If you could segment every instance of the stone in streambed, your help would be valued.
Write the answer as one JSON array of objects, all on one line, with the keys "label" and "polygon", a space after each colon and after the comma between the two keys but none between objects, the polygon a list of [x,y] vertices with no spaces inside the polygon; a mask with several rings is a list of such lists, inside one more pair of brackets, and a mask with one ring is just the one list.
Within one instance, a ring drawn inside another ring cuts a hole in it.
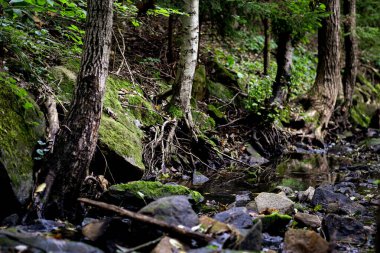
[{"label": "stone in streambed", "polygon": [[346,243],[360,245],[366,243],[368,234],[364,227],[362,223],[357,220],[357,219],[349,217],[342,217],[338,215],[334,214],[329,214],[323,219],[322,226],[328,240],[333,241],[337,241],[342,243]]},{"label": "stone in streambed", "polygon": [[289,199],[286,197],[278,194],[262,192],[255,198],[255,202],[257,209],[258,212],[261,213],[269,211],[270,212],[274,210],[278,210],[280,214],[290,214],[293,212],[294,208],[294,202]]},{"label": "stone in streambed", "polygon": [[282,235],[285,233],[286,229],[292,218],[291,216],[284,214],[280,214],[276,212],[273,213],[268,215],[258,216],[261,221],[263,225],[263,231],[268,233],[271,235]]},{"label": "stone in streambed", "polygon": [[250,228],[253,225],[252,218],[249,214],[247,208],[243,207],[235,207],[230,209],[223,212],[217,213],[214,217],[214,219],[219,221],[225,223],[233,225],[237,228],[242,229]]},{"label": "stone in streambed", "polygon": [[290,253],[325,253],[329,252],[329,246],[328,242],[315,232],[306,230],[296,229],[289,229],[285,234],[285,252]]},{"label": "stone in streambed", "polygon": [[315,206],[320,205],[325,209],[330,212],[340,212],[348,214],[363,213],[365,212],[365,208],[361,205],[353,201],[344,195],[340,193],[335,193],[332,186],[321,186],[316,189],[312,200],[311,204]]},{"label": "stone in streambed", "polygon": [[163,221],[169,224],[177,226],[178,225],[182,225],[190,228],[195,226],[199,224],[199,220],[198,217],[192,208],[186,196],[171,196],[167,197],[161,198],[149,204],[140,210],[139,213],[150,216]]},{"label": "stone in streambed", "polygon": [[294,218],[297,222],[301,222],[300,223],[315,229],[316,228],[321,227],[321,223],[322,223],[321,219],[316,215],[313,215],[299,212],[295,214]]},{"label": "stone in streambed", "polygon": [[312,200],[315,192],[315,188],[310,186],[307,190],[298,192],[298,193],[297,197],[300,202],[306,202],[304,201],[311,202]]}]

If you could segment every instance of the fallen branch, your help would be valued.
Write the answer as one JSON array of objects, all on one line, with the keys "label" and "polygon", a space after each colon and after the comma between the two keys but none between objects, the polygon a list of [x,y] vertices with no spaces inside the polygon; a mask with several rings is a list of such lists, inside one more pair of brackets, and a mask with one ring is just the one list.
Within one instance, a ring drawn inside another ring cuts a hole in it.
[{"label": "fallen branch", "polygon": [[102,202],[92,200],[85,198],[79,198],[78,201],[87,204],[107,210],[112,211],[122,216],[128,217],[135,220],[151,225],[158,227],[169,234],[174,237],[179,237],[177,236],[193,239],[204,242],[209,242],[213,240],[211,236],[196,232],[183,228],[171,225],[165,222],[146,215],[141,214],[130,211],[119,207],[114,205],[109,204]]}]

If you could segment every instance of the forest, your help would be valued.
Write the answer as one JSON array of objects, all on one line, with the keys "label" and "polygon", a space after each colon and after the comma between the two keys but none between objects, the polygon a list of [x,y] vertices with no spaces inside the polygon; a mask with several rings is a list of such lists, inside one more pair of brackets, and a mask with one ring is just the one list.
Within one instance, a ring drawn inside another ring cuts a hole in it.
[{"label": "forest", "polygon": [[380,193],[378,189],[380,182],[380,0],[102,0],[0,0],[0,198],[0,252],[127,253],[131,252],[174,253],[252,252],[317,253],[340,252],[380,252]]}]

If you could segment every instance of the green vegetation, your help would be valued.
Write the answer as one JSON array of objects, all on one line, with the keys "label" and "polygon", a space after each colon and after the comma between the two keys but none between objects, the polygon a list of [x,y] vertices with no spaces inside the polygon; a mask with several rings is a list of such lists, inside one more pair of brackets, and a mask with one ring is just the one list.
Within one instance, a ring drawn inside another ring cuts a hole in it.
[{"label": "green vegetation", "polygon": [[4,73],[0,73],[0,81],[1,85],[0,94],[0,113],[1,117],[0,124],[0,154],[1,152],[0,161],[5,167],[11,180],[12,185],[19,200],[24,202],[29,196],[29,192],[32,186],[32,175],[33,161],[32,154],[34,147],[39,139],[43,137],[44,131],[44,120],[43,115],[36,104],[26,90],[18,87],[16,80]]},{"label": "green vegetation", "polygon": [[125,184],[121,184],[110,186],[110,191],[123,192],[126,194],[129,194],[135,197],[145,199],[155,200],[162,197],[178,195],[183,195],[191,197],[197,204],[201,202],[205,199],[199,192],[190,190],[190,189],[184,186],[178,185],[165,185],[159,182],[143,181],[136,181]]}]

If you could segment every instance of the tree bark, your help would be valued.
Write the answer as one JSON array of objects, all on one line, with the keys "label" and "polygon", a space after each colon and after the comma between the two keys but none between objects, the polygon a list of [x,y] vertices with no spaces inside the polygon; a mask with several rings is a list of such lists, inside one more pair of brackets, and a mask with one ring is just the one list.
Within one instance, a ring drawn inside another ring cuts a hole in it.
[{"label": "tree bark", "polygon": [[263,56],[264,60],[263,73],[264,75],[268,75],[270,62],[270,38],[271,40],[270,31],[270,22],[268,18],[263,18],[262,23],[263,21],[264,31],[264,43]]},{"label": "tree bark", "polygon": [[277,71],[275,81],[273,84],[272,98],[272,102],[278,102],[279,104],[283,104],[287,97],[291,74],[291,69],[293,54],[293,49],[291,37],[291,32],[281,32],[278,36],[278,42],[277,40],[278,47],[276,56],[277,66]]},{"label": "tree bark", "polygon": [[329,121],[333,113],[341,83],[340,64],[340,46],[339,41],[340,19],[340,0],[322,0],[321,2],[325,4],[327,13],[330,15],[322,20],[322,25],[318,32],[318,62],[316,79],[311,91],[310,101],[312,106],[309,115],[318,119],[318,123],[314,127],[315,136],[319,139],[323,139],[322,129],[327,126]]},{"label": "tree bark", "polygon": [[356,85],[356,80],[358,64],[358,53],[357,55],[358,48],[356,36],[356,0],[343,0],[343,14],[345,15],[345,19],[343,23],[344,36],[345,56],[345,65],[343,75],[343,85],[344,97],[345,101],[342,107],[343,119],[346,124],[348,122],[348,118],[349,110],[352,104],[352,99],[355,83]]},{"label": "tree bark", "polygon": [[199,36],[199,0],[182,0],[184,12],[189,15],[181,15],[182,27],[181,35],[182,37],[182,43],[180,51],[180,58],[177,71],[176,78],[173,88],[173,94],[171,104],[173,106],[179,107],[183,112],[186,123],[191,130],[193,127],[193,123],[191,113],[191,103],[190,105],[192,88],[195,70],[197,63]]},{"label": "tree bark", "polygon": [[168,35],[168,44],[167,61],[170,65],[171,64],[174,62],[173,47],[173,31],[174,17],[171,13],[168,19],[168,32],[167,37]]},{"label": "tree bark", "polygon": [[101,118],[106,79],[108,74],[109,58],[111,41],[113,6],[113,0],[88,0],[88,14],[86,24],[86,32],[80,70],[77,81],[76,89],[70,110],[57,135],[53,151],[48,160],[45,167],[48,171],[47,175],[45,179],[46,187],[40,205],[42,212],[48,215],[49,211],[58,211],[58,216],[62,218],[74,219],[77,211],[77,197],[79,196],[81,185],[86,176],[87,171],[96,147],[98,136],[98,131]]}]

